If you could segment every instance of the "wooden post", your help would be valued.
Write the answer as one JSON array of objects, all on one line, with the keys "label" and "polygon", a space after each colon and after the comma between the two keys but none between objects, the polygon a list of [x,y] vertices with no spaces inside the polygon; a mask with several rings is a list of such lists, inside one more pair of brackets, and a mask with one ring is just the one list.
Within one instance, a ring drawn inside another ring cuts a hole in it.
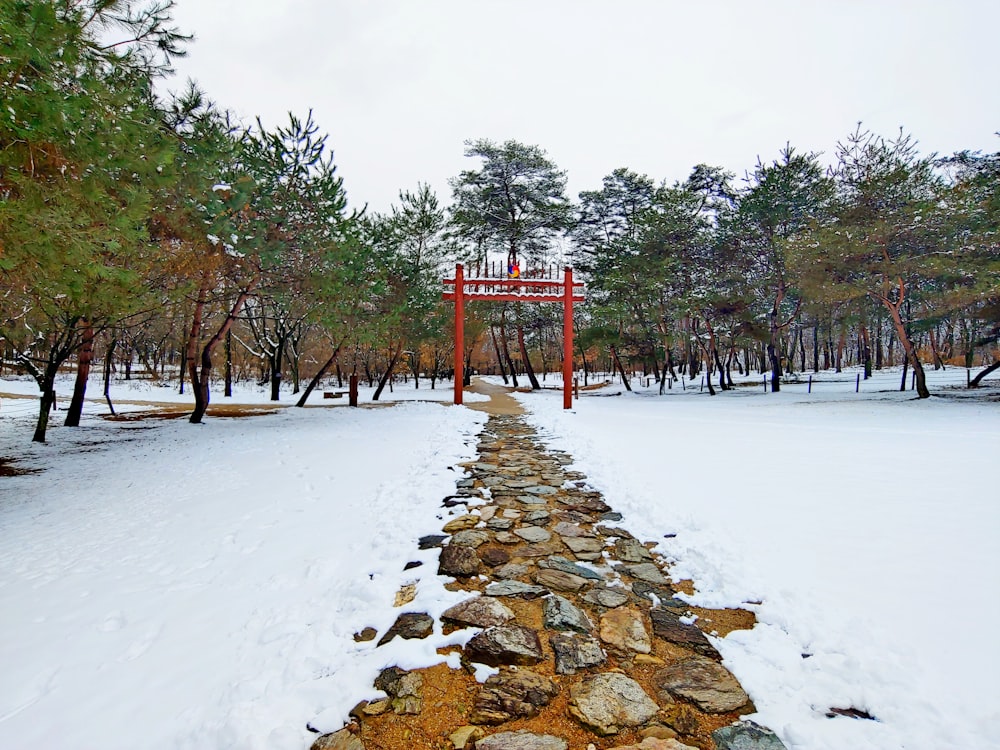
[{"label": "wooden post", "polygon": [[860,373],[857,375],[856,386],[856,393],[859,393],[860,387],[860,380],[861,378]]},{"label": "wooden post", "polygon": [[359,379],[357,373],[352,373],[349,378],[349,405],[353,407],[358,407],[358,385]]},{"label": "wooden post", "polygon": [[811,394],[812,382],[812,375],[809,376],[809,377],[807,393]]},{"label": "wooden post", "polygon": [[566,266],[564,281],[564,338],[563,371],[564,392],[563,405],[565,411],[572,408],[573,347],[573,276],[571,267]]},{"label": "wooden post", "polygon": [[464,359],[464,271],[463,265],[459,263],[456,267],[455,284],[455,346],[454,383],[454,404],[463,405]]},{"label": "wooden post", "polygon": [[573,381],[574,393],[574,398],[577,399],[579,398],[579,378],[574,377]]}]

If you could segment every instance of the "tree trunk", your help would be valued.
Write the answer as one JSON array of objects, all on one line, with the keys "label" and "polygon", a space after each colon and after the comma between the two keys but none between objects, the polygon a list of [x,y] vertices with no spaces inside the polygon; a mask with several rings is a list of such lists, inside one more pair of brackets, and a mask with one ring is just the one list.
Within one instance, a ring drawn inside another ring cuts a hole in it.
[{"label": "tree trunk", "polygon": [[917,355],[916,349],[908,334],[900,312],[901,307],[905,298],[905,288],[902,280],[898,280],[899,293],[899,299],[895,302],[880,294],[877,298],[888,310],[898,339],[903,348],[906,359],[913,369],[917,394],[920,399],[929,398],[930,393],[927,387],[925,373]]},{"label": "tree trunk", "polygon": [[232,334],[231,330],[226,332],[225,345],[225,370],[224,374],[225,384],[224,396],[228,398],[232,398],[232,345],[231,347]]},{"label": "tree trunk", "polygon": [[508,385],[508,379],[505,366],[497,340],[495,327],[491,325],[490,328],[491,337],[498,364],[504,385]]},{"label": "tree trunk", "polygon": [[116,337],[112,336],[108,344],[105,356],[103,371],[103,392],[111,414],[114,417],[115,411],[110,395],[110,380],[112,365],[112,357],[118,341]]},{"label": "tree trunk", "polygon": [[304,407],[311,393],[317,386],[331,366],[337,361],[337,368],[339,374],[339,363],[337,359],[343,343],[343,339],[334,349],[331,355],[312,379],[295,405],[298,407]]},{"label": "tree trunk", "polygon": [[[223,339],[235,321],[257,281],[240,293],[222,325],[213,337],[202,348],[199,372],[193,360],[191,366],[192,386],[195,396],[195,407],[189,419],[192,424],[200,424],[210,402],[210,380],[212,368],[212,353],[215,348]],[[192,341],[196,343],[197,339],[196,332],[192,329]],[[201,322],[199,313],[198,318],[199,333]]]},{"label": "tree trunk", "polygon": [[975,388],[979,386],[984,378],[993,372],[1000,368],[1000,359],[997,359],[994,363],[987,367],[970,381],[969,386],[971,388]]},{"label": "tree trunk", "polygon": [[54,382],[56,369],[48,365],[40,387],[41,393],[39,404],[39,413],[34,434],[32,438],[33,442],[45,443],[49,415],[55,405],[56,396],[54,388]]},{"label": "tree trunk", "polygon": [[372,397],[372,401],[378,401],[381,394],[384,388],[392,374],[394,368],[401,354],[403,346],[403,342],[401,340],[395,349],[374,393]]},{"label": "tree trunk", "polygon": [[527,376],[533,390],[539,390],[540,386],[531,364],[527,349],[525,343],[523,326],[519,323],[516,327],[516,332],[518,343],[523,365]]},{"label": "tree trunk", "polygon": [[864,377],[866,380],[872,377],[872,366],[871,349],[870,334],[866,325],[863,323],[859,325],[863,363],[864,369]]},{"label": "tree trunk", "polygon": [[621,362],[615,345],[613,343],[610,347],[610,351],[614,367],[617,369],[621,376],[623,384],[630,393],[632,390],[629,379]]},{"label": "tree trunk", "polygon": [[510,355],[505,325],[505,310],[502,309],[499,329],[500,331],[500,342],[502,347],[502,351],[510,372],[512,384],[514,388],[518,388],[518,383],[516,373],[513,362]]},{"label": "tree trunk", "polygon": [[66,417],[64,425],[68,427],[79,427],[93,355],[93,347],[94,331],[92,325],[87,321],[82,321],[78,324],[82,327],[81,344],[78,354],[78,363],[73,394]]}]

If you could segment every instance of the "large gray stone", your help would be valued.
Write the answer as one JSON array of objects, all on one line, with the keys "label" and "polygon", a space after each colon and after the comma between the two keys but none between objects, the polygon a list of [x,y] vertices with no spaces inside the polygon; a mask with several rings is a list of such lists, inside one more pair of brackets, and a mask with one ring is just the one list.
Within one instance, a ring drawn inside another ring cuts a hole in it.
[{"label": "large gray stone", "polygon": [[637,682],[623,674],[611,672],[586,677],[571,688],[569,710],[574,717],[600,735],[616,734],[625,728],[639,726],[655,716],[659,709],[658,705],[648,696]]},{"label": "large gray stone", "polygon": [[634,539],[620,538],[615,543],[615,555],[617,559],[623,562],[634,563],[640,563],[652,560],[652,556],[648,549]]},{"label": "large gray stone", "polygon": [[534,578],[536,583],[551,590],[558,591],[578,592],[588,584],[588,580],[582,577],[558,570],[548,569],[540,569],[535,572]]},{"label": "large gray stone", "polygon": [[433,632],[434,619],[426,613],[403,613],[398,616],[395,622],[379,641],[377,645],[381,646],[398,636],[404,639],[420,639],[425,638]]},{"label": "large gray stone", "polygon": [[448,546],[464,546],[476,548],[488,542],[490,538],[489,533],[481,529],[464,529],[453,534]]},{"label": "large gray stone", "polygon": [[325,734],[316,739],[309,750],[365,750],[364,745],[358,737],[345,728],[336,732]]},{"label": "large gray stone", "polygon": [[564,739],[551,735],[544,735],[532,733],[524,730],[512,732],[504,732],[490,735],[476,742],[476,750],[568,750],[568,743]]},{"label": "large gray stone", "polygon": [[639,564],[626,566],[626,571],[633,577],[642,581],[653,584],[665,584],[669,582],[663,575],[659,568],[653,563],[641,563]]},{"label": "large gray stone", "polygon": [[466,644],[464,655],[469,661],[493,666],[508,665],[530,665],[540,662],[544,657],[538,633],[533,629],[517,625],[502,625],[488,628],[475,636]]},{"label": "large gray stone", "polygon": [[514,619],[515,615],[508,607],[494,598],[477,596],[459,603],[444,611],[441,616],[442,620],[464,625],[468,625],[484,628],[504,624]]},{"label": "large gray stone", "polygon": [[786,750],[786,746],[772,731],[748,720],[743,720],[732,725],[718,729],[712,733],[712,738],[715,743],[717,750]]},{"label": "large gray stone", "polygon": [[523,576],[527,574],[529,569],[527,565],[520,563],[508,563],[498,567],[493,570],[493,577],[500,580],[515,579]]},{"label": "large gray stone", "polygon": [[476,698],[470,721],[475,724],[499,724],[516,718],[534,716],[542,706],[546,706],[559,691],[558,685],[549,678],[526,669],[520,669],[513,671],[505,669],[498,674],[489,677]]},{"label": "large gray stone", "polygon": [[716,656],[717,652],[702,631],[696,626],[682,623],[678,612],[659,607],[650,610],[654,635],[672,643],[688,647],[706,656]]},{"label": "large gray stone", "polygon": [[590,633],[593,629],[593,625],[583,611],[564,598],[557,595],[553,595],[545,599],[544,606],[544,623],[546,628],[561,631],[573,631],[581,633]]},{"label": "large gray stone", "polygon": [[557,633],[550,636],[550,644],[555,655],[555,671],[559,674],[574,674],[581,669],[601,665],[607,660],[598,640],[592,637],[574,634],[562,633]]},{"label": "large gray stone", "polygon": [[583,600],[593,604],[608,608],[613,608],[618,607],[626,603],[629,599],[628,593],[622,589],[606,587],[592,589],[582,596]]},{"label": "large gray stone", "polygon": [[646,654],[651,652],[651,639],[646,629],[643,612],[632,608],[616,608],[608,611],[601,617],[599,634],[602,641],[620,650]]},{"label": "large gray stone", "polygon": [[592,533],[582,528],[577,523],[561,521],[552,528],[554,532],[564,537],[579,538],[592,538],[595,536]]},{"label": "large gray stone", "polygon": [[500,596],[515,597],[527,599],[533,599],[550,593],[543,587],[514,580],[503,580],[496,582],[492,582],[487,585],[484,593],[488,596]]},{"label": "large gray stone", "polygon": [[585,578],[591,580],[602,580],[602,576],[598,573],[588,568],[576,564],[561,556],[554,555],[546,559],[538,562],[539,566],[545,568],[549,568]]},{"label": "large gray stone", "polygon": [[528,542],[535,543],[548,542],[552,537],[550,532],[537,526],[531,525],[515,529],[513,533]]},{"label": "large gray stone", "polygon": [[723,713],[739,709],[749,702],[749,698],[733,675],[720,664],[703,656],[693,655],[680,660],[657,672],[654,677],[654,685],[663,693],[690,701],[703,711],[709,713]]}]

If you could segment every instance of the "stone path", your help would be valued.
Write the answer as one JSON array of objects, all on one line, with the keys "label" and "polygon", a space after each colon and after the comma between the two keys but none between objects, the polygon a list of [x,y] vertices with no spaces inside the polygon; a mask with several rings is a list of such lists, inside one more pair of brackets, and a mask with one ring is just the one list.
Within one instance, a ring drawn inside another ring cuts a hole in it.
[{"label": "stone path", "polygon": [[[677,599],[663,562],[649,550],[655,544],[637,539],[617,524],[622,518],[575,472],[566,470],[570,456],[543,448],[519,414],[516,402],[507,395],[484,409],[492,413],[478,443],[479,456],[444,503],[450,515],[440,534],[420,540],[422,547],[441,546],[439,574],[456,578],[449,588],[469,591],[470,597],[442,614],[444,629],[483,628],[462,649],[463,671],[442,665],[408,672],[394,666],[382,671],[375,683],[389,698],[359,705],[351,712],[354,722],[343,730],[317,738],[311,750],[398,750],[415,748],[495,750],[553,750],[640,747],[644,750],[778,750],[784,746],[772,732],[738,717],[756,710],[736,679],[726,669],[701,628],[723,634],[735,626],[752,627],[751,613],[699,610]],[[412,593],[402,590],[395,601],[404,611],[380,640],[427,637],[435,624],[426,613],[405,611]],[[480,685],[475,679],[476,664],[500,669]],[[373,640],[378,634],[370,630],[355,637]],[[481,385],[480,391],[503,390]]]}]

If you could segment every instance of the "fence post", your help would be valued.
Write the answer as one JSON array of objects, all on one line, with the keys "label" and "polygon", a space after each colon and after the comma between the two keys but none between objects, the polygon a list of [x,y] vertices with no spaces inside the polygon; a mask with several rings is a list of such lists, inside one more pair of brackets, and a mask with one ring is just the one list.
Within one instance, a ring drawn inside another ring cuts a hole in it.
[{"label": "fence post", "polygon": [[809,376],[807,393],[811,394],[812,382],[812,375]]},{"label": "fence post", "polygon": [[353,407],[358,407],[358,374],[351,374],[349,378],[349,405]]},{"label": "fence post", "polygon": [[856,386],[856,393],[859,393],[860,385],[860,380],[861,378],[860,373],[857,375]]}]

